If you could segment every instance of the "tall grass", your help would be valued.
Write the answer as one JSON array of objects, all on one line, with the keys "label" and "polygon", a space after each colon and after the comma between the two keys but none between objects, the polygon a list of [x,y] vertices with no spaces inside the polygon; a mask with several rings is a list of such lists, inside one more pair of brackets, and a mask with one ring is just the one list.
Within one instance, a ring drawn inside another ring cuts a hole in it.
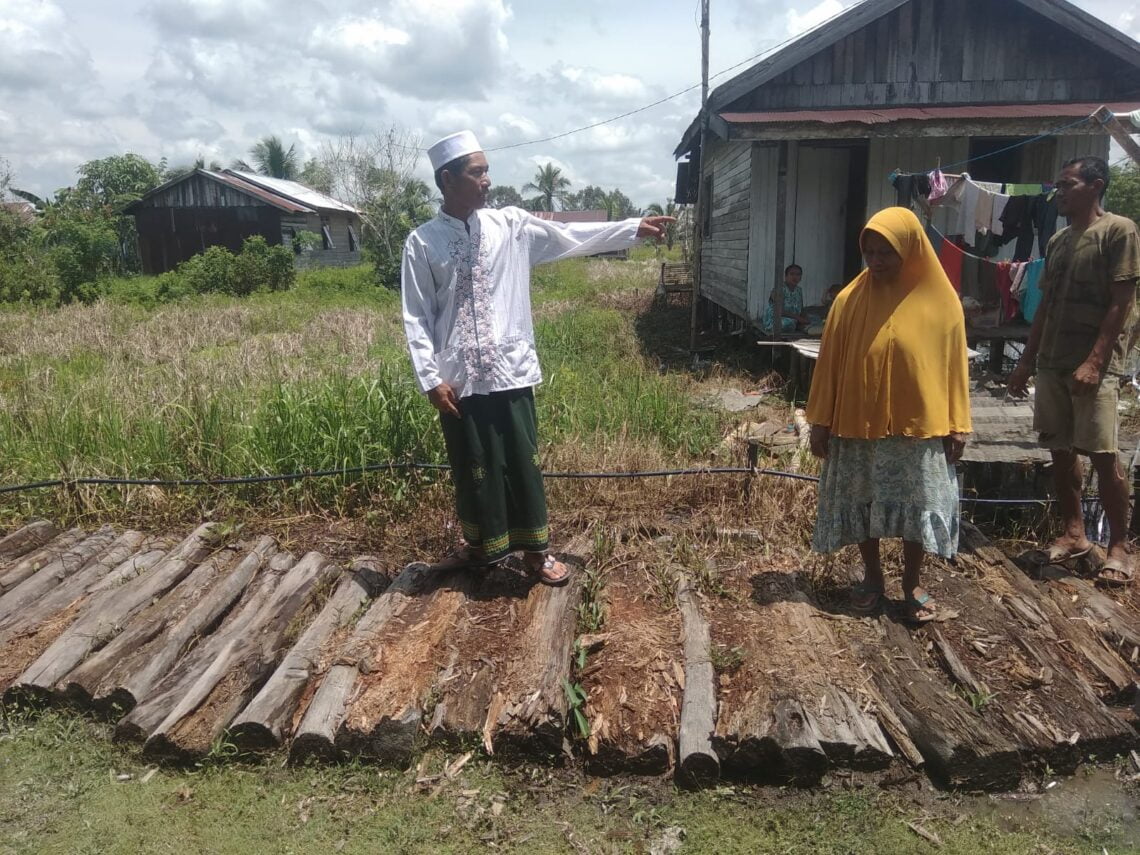
[{"label": "tall grass", "polygon": [[[442,443],[435,414],[416,389],[404,344],[397,295],[374,287],[362,271],[313,271],[288,293],[254,295],[244,300],[216,297],[153,308],[134,300],[0,315],[0,484],[66,477],[214,478],[340,468],[392,461],[442,461]],[[702,455],[719,436],[717,415],[692,408],[686,377],[663,376],[641,356],[631,316],[605,302],[616,292],[652,285],[652,264],[565,262],[536,276],[536,305],[546,305],[535,330],[547,381],[536,393],[545,457],[623,468],[614,451],[635,445],[656,459],[685,460]],[[239,500],[328,509],[339,507],[342,483],[318,480],[230,493]],[[10,512],[58,512],[59,492],[0,497]],[[389,477],[369,479],[370,488],[403,494],[408,481]]]}]

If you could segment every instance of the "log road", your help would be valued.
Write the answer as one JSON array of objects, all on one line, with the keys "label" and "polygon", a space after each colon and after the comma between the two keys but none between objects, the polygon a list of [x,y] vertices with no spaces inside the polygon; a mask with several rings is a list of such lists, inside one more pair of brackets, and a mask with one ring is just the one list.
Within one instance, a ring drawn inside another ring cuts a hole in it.
[{"label": "log road", "polygon": [[[182,763],[203,756],[222,738],[247,751],[282,749],[296,762],[358,756],[405,766],[427,745],[480,745],[493,756],[544,758],[554,764],[578,755],[592,774],[671,774],[687,786],[708,786],[723,778],[812,785],[834,769],[920,768],[942,786],[1007,790],[1045,767],[1069,774],[1089,755],[1105,758],[1140,748],[1140,613],[1134,591],[1114,597],[1062,566],[1023,570],[967,524],[958,559],[931,572],[929,586],[955,619],[916,629],[903,626],[892,612],[863,619],[817,602],[805,574],[749,566],[743,596],[704,596],[682,576],[670,608],[648,603],[631,580],[612,575],[605,589],[609,622],[599,634],[578,636],[583,573],[562,589],[540,586],[510,563],[479,572],[441,572],[413,563],[389,578],[374,555],[339,564],[314,551],[295,557],[267,536],[229,541],[222,527],[206,522],[179,540],[133,531],[62,529],[41,519],[0,537],[0,689],[6,704],[74,704],[116,721],[114,738],[137,743],[153,759]],[[567,557],[590,562],[588,537],[570,542]],[[585,735],[575,711],[592,723]]]}]

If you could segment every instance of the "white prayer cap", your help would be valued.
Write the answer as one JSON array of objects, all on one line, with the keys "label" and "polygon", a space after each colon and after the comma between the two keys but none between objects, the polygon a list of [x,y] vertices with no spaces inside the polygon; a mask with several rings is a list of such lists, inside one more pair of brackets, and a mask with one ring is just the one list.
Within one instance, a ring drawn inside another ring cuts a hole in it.
[{"label": "white prayer cap", "polygon": [[440,139],[428,149],[428,153],[433,172],[437,171],[443,166],[460,157],[483,150],[471,130],[463,130]]}]

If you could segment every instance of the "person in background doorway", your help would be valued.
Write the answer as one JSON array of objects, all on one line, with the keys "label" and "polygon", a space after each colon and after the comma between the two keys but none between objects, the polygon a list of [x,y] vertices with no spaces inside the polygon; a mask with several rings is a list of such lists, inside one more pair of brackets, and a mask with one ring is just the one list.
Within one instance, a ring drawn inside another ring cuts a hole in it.
[{"label": "person in background doorway", "polygon": [[861,234],[860,243],[867,266],[837,297],[827,319],[808,402],[812,454],[823,459],[813,549],[827,554],[849,544],[858,544],[865,568],[863,581],[853,590],[851,605],[856,614],[871,614],[881,605],[886,587],[879,553],[881,537],[902,537],[904,614],[909,622],[922,623],[941,617],[934,599],[921,585],[920,575],[926,551],[948,558],[956,554],[959,525],[959,498],[954,465],[961,457],[971,425],[966,337],[962,306],[914,212],[895,206],[874,215]]},{"label": "person in background doorway", "polygon": [[836,299],[843,288],[843,284],[837,283],[829,286],[825,292],[823,298],[824,320],[829,313]]},{"label": "person in background doorway", "polygon": [[1134,577],[1134,567],[1127,550],[1129,490],[1118,456],[1118,398],[1136,318],[1136,292],[1140,274],[1140,234],[1134,221],[1105,211],[1101,205],[1111,177],[1106,162],[1098,157],[1082,157],[1065,163],[1056,185],[1057,209],[1071,223],[1049,240],[1041,286],[1042,296],[1023,355],[1008,381],[1010,395],[1025,395],[1030,377],[1036,371],[1034,422],[1040,444],[1051,451],[1055,488],[1064,531],[1046,550],[1047,561],[1055,563],[1085,555],[1093,548],[1085,533],[1081,503],[1083,472],[1080,455],[1088,456],[1097,475],[1098,491],[1110,528],[1107,558],[1097,580],[1110,585],[1126,585]]},{"label": "person in background doorway", "polygon": [[[804,272],[798,264],[790,264],[784,271],[782,315],[779,332],[790,333],[808,326],[810,321],[804,313],[803,293],[800,284]],[[774,334],[775,294],[773,293],[769,298],[761,323],[762,330],[769,335]]]}]

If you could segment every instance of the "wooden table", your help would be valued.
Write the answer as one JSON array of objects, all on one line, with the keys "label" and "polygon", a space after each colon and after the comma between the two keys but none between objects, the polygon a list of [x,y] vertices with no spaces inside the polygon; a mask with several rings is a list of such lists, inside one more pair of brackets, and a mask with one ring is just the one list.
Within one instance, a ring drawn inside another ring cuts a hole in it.
[{"label": "wooden table", "polygon": [[990,348],[989,369],[998,374],[1003,373],[1003,360],[1006,341],[1017,341],[1024,342],[1028,340],[1030,330],[1030,326],[1015,325],[978,327],[967,327],[967,341],[988,340]]}]

